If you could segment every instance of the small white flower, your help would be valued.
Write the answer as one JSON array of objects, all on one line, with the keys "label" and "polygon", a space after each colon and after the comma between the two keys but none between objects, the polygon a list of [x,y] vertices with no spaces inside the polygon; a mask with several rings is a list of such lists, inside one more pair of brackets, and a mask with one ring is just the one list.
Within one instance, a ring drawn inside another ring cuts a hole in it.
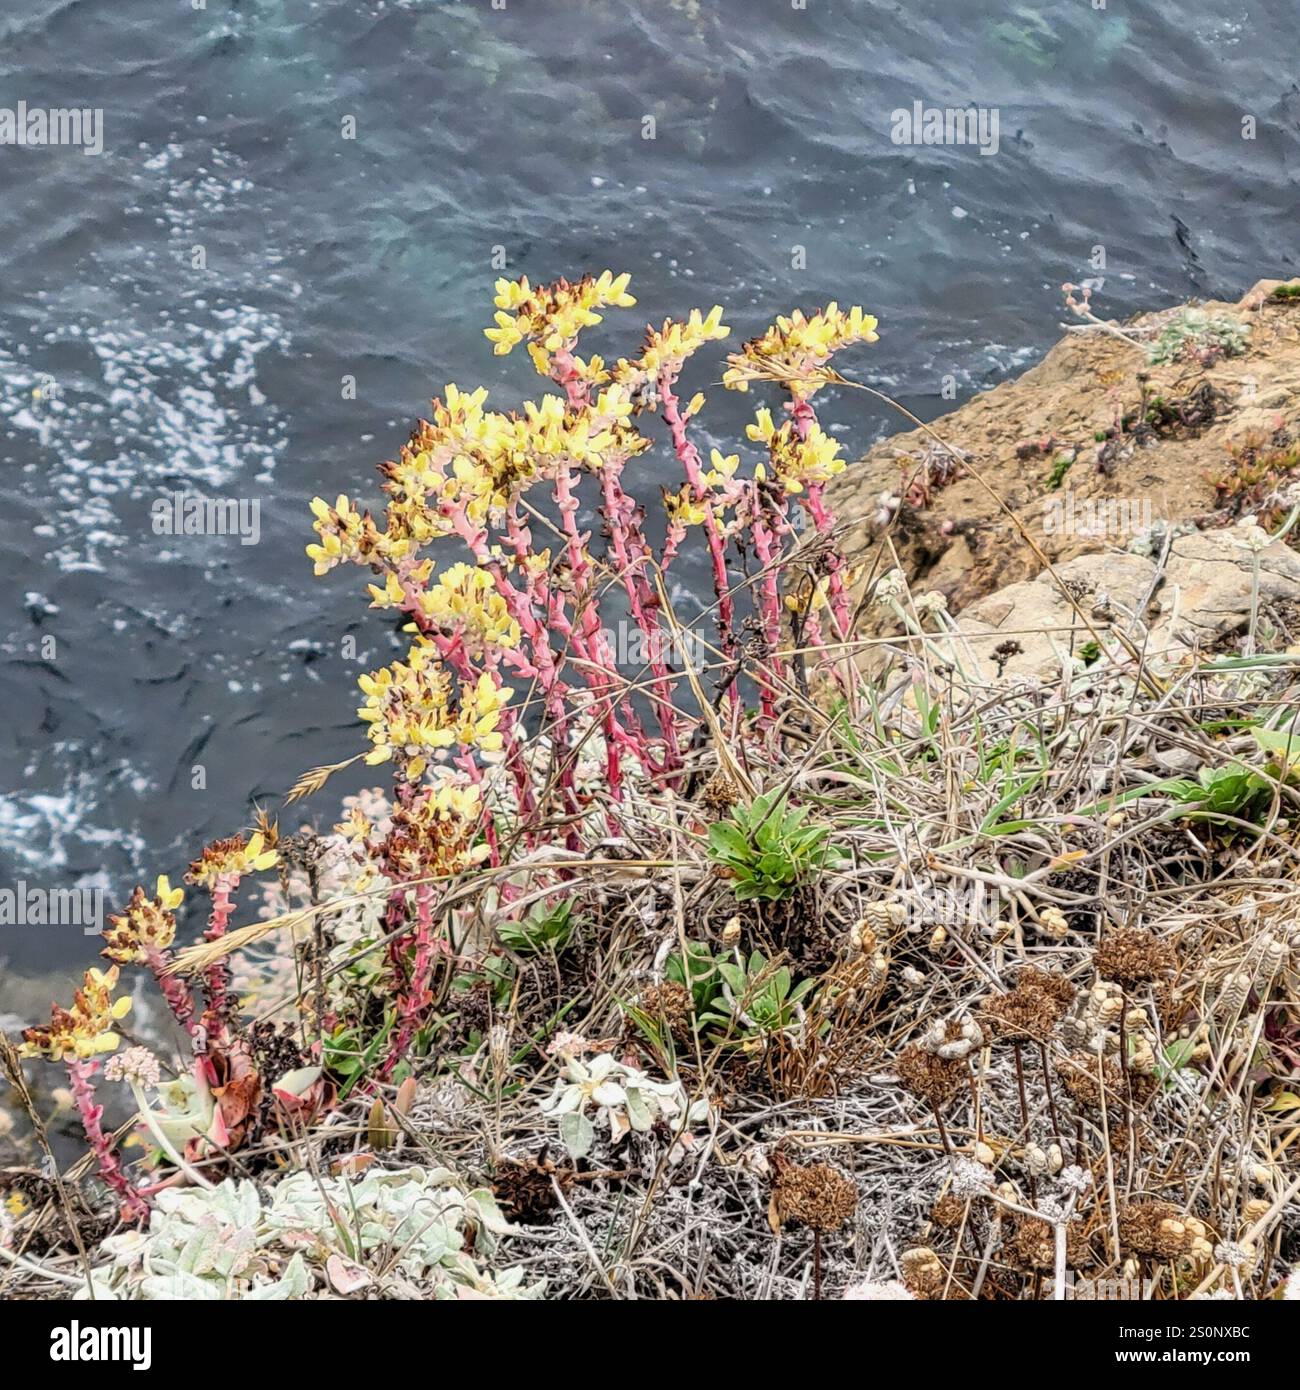
[{"label": "small white flower", "polygon": [[1070,1165],[1062,1170],[1059,1175],[1059,1181],[1067,1192],[1073,1192],[1083,1195],[1092,1187],[1092,1174],[1086,1169],[1077,1165]]},{"label": "small white flower", "polygon": [[906,589],[906,581],[901,569],[893,568],[880,577],[876,584],[874,592],[874,600],[879,605],[888,605],[901,597]]},{"label": "small white flower", "polygon": [[108,1080],[132,1082],[146,1088],[158,1086],[161,1076],[158,1060],[147,1048],[135,1046],[111,1057],[105,1067],[105,1076]]},{"label": "small white flower", "polygon": [[984,1165],[966,1158],[958,1158],[953,1165],[951,1189],[953,1195],[963,1199],[978,1196],[990,1190],[993,1185],[992,1173]]},{"label": "small white flower", "polygon": [[885,1282],[864,1282],[847,1287],[842,1297],[846,1301],[858,1300],[867,1301],[915,1301],[914,1296],[900,1281],[893,1280]]}]

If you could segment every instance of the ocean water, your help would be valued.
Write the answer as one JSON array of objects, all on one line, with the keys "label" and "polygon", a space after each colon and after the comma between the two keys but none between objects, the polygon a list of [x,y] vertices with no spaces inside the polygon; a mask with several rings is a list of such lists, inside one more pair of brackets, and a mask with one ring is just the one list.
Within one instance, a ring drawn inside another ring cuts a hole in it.
[{"label": "ocean water", "polygon": [[[1025,0],[806,0],[408,0],[11,0],[0,16],[0,107],[102,109],[104,150],[0,146],[0,709],[0,886],[103,887],[110,909],[161,870],[176,878],[204,840],[246,823],[254,800],[274,808],[300,772],[359,749],[354,677],[395,654],[391,627],[366,610],[359,571],[314,580],[304,554],[314,493],[376,499],[374,471],[445,382],[490,385],[497,406],[540,388],[523,356],[495,359],[485,338],[496,256],[535,279],[607,268],[631,271],[638,309],[611,317],[591,346],[629,352],[646,321],[721,302],[740,337],[792,306],[859,301],[881,319],[881,340],[846,365],[927,417],[941,412],[945,376],[963,398],[1025,368],[1060,335],[1062,280],[1093,280],[1101,312],[1117,316],[1195,296],[1237,296],[1260,276],[1296,273],[1300,100],[1293,57],[1300,0]],[[97,945],[76,927],[0,927],[0,1006],[16,979],[68,974],[93,960]],[[150,503],[175,491],[260,501],[260,540],[154,535]],[[997,110],[999,150],[892,143],[890,113],[913,103]],[[896,425],[859,397],[828,398],[823,415],[856,453]],[[706,444],[735,437],[750,403],[717,390],[706,413]],[[360,772],[286,818],[320,814],[365,778]],[[638,464],[646,497],[675,475],[669,459]],[[686,565],[682,600],[707,577]]]}]

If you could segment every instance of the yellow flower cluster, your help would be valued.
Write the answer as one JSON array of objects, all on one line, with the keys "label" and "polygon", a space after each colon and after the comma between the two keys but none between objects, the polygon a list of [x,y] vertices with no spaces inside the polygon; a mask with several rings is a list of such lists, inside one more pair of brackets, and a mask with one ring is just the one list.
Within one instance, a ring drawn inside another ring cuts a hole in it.
[{"label": "yellow flower cluster", "polygon": [[510,614],[506,600],[497,592],[493,576],[478,566],[459,563],[440,573],[435,582],[420,595],[420,609],[425,616],[440,627],[462,632],[472,653],[480,654],[487,649],[516,650],[521,640],[520,625]]},{"label": "yellow flower cluster", "polygon": [[627,291],[630,275],[615,276],[606,270],[597,277],[587,276],[574,284],[562,278],[552,284],[533,288],[526,277],[513,281],[502,278],[495,283],[495,327],[484,330],[498,356],[507,354],[522,341],[534,341],[539,350],[531,355],[541,375],[550,374],[549,355],[571,346],[582,329],[602,322],[601,308],[633,306],[636,301]]},{"label": "yellow flower cluster", "polygon": [[875,343],[877,319],[855,306],[846,314],[832,301],[822,310],[807,317],[800,311],[781,317],[762,335],[746,343],[738,354],[729,355],[722,382],[727,388],[746,391],[751,380],[763,380],[785,384],[794,395],[806,400],[831,378],[824,368],[832,355],[842,348],[858,342]]},{"label": "yellow flower cluster", "polygon": [[110,928],[103,933],[107,944],[103,955],[121,964],[146,964],[152,955],[168,949],[174,941],[176,928],[174,909],[181,905],[184,896],[182,888],[172,889],[167,876],[158,876],[154,898],[147,898],[142,887],[137,885],[123,914],[109,916]]},{"label": "yellow flower cluster", "polygon": [[113,999],[120,968],[115,965],[104,971],[92,968],[86,971],[82,987],[75,992],[73,1006],[69,1011],[56,1004],[52,1008],[50,1026],[26,1029],[20,1052],[23,1057],[45,1057],[55,1060],[70,1058],[84,1059],[95,1055],[115,1051],[121,1040],[113,1025],[130,1011],[132,1002],[129,996]]},{"label": "yellow flower cluster", "polygon": [[540,404],[526,403],[523,415],[484,411],[485,389],[466,395],[449,385],[445,404],[435,401],[433,422],[422,421],[397,462],[384,466],[388,495],[387,544],[406,539],[417,546],[451,532],[451,512],[461,508],[475,526],[501,516],[515,496],[568,460],[585,467],[597,468],[611,455],[633,456],[651,446],[629,421],[634,409],[626,391],[616,385],[600,392],[594,402],[574,409],[557,396],[544,397]]},{"label": "yellow flower cluster", "polygon": [[[752,441],[767,443],[771,473],[787,494],[800,493],[807,485],[824,483],[845,469],[846,463],[839,455],[840,444],[825,433],[817,423],[810,423],[805,439],[800,437],[794,421],[787,421],[778,428],[774,424],[770,411],[765,408],[756,411],[756,423],[747,427],[746,434]],[[759,482],[766,480],[768,470],[761,465],[754,472]]]},{"label": "yellow flower cluster", "polygon": [[703,524],[709,511],[704,501],[696,498],[694,488],[689,483],[683,485],[677,493],[670,493],[665,490],[663,494],[663,502],[667,518],[670,524],[684,527]]},{"label": "yellow flower cluster", "polygon": [[721,323],[723,311],[722,306],[714,306],[706,317],[697,309],[692,310],[686,323],[667,319],[660,330],[648,329],[642,354],[634,360],[620,359],[614,371],[615,380],[633,389],[645,384],[653,385],[666,372],[673,377],[679,373],[686,358],[709,342],[730,336],[730,328]]},{"label": "yellow flower cluster", "polygon": [[311,509],[316,518],[312,527],[320,535],[320,543],[307,545],[306,552],[314,563],[314,573],[320,577],[338,564],[355,561],[370,563],[377,557],[397,558],[407,550],[404,543],[391,544],[378,530],[369,514],[359,514],[344,495],[339,495],[333,508],[320,497],[312,498]]},{"label": "yellow flower cluster", "polygon": [[[481,656],[487,649],[517,650],[521,637],[519,625],[511,616],[506,602],[497,591],[492,575],[477,565],[457,563],[442,572],[432,584],[428,583],[433,561],[425,561],[407,575],[417,595],[418,610],[423,617],[444,632],[460,632],[470,653]],[[400,607],[405,597],[403,586],[396,573],[389,571],[384,586],[368,585],[373,607],[382,609]]]},{"label": "yellow flower cluster", "polygon": [[418,780],[428,762],[421,750],[436,751],[457,746],[489,752],[499,752],[504,742],[499,727],[501,714],[513,691],[496,685],[490,674],[483,672],[476,681],[462,683],[457,708],[452,708],[452,681],[431,643],[421,640],[411,647],[406,663],[399,662],[359,678],[359,685],[367,700],[357,713],[369,726],[368,736],[374,746],[365,759],[371,766],[388,760],[398,751],[411,755],[405,769],[409,780]]},{"label": "yellow flower cluster", "polygon": [[220,878],[239,877],[272,867],[279,862],[278,851],[267,845],[265,835],[257,830],[246,841],[243,834],[216,841],[205,847],[199,859],[191,863],[187,877],[187,882],[211,888]]},{"label": "yellow flower cluster", "polygon": [[394,808],[393,831],[388,850],[390,860],[402,875],[452,875],[480,863],[491,854],[487,842],[475,843],[483,817],[483,805],[480,788],[447,769],[439,769],[438,779],[408,804]]}]

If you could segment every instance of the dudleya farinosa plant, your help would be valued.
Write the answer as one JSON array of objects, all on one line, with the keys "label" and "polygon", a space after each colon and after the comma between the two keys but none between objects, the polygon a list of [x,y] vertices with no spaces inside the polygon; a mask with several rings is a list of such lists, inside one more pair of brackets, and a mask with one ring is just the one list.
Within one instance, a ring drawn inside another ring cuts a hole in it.
[{"label": "dudleya farinosa plant", "polygon": [[302,1298],[327,1288],[339,1293],[392,1290],[437,1299],[491,1298],[526,1299],[541,1297],[545,1282],[526,1285],[522,1269],[493,1272],[483,1265],[495,1251],[497,1237],[511,1231],[487,1188],[467,1189],[450,1170],[412,1168],[397,1172],[371,1171],[356,1179],[322,1178],[307,1172],[294,1173],[273,1184],[265,1201],[252,1182],[227,1179],[206,1193],[171,1188],[158,1194],[147,1230],[126,1232],[102,1242],[101,1253],[112,1258],[93,1270],[95,1298],[123,1300],[284,1300]]}]

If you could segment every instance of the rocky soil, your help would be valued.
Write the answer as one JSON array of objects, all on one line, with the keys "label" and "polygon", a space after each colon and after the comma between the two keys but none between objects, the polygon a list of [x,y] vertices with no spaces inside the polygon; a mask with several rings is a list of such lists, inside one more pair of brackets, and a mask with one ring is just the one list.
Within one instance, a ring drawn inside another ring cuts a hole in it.
[{"label": "rocky soil", "polygon": [[[974,398],[925,430],[911,430],[883,441],[839,479],[831,500],[847,525],[849,554],[870,555],[885,531],[915,591],[938,590],[958,612],[990,593],[1033,579],[1044,567],[1020,531],[1022,526],[1054,565],[1090,554],[1117,557],[1152,523],[1211,534],[1258,510],[1263,497],[1274,507],[1287,478],[1270,476],[1253,486],[1250,470],[1260,455],[1284,452],[1300,437],[1300,299],[1277,294],[1281,281],[1261,280],[1236,304],[1215,301],[1163,310],[1108,329],[1080,324],[1024,375]],[[1135,557],[1102,567],[1129,605],[1148,598],[1164,602],[1166,625],[1202,626],[1204,616],[1188,618],[1189,600],[1203,609],[1218,600],[1198,587],[1217,573],[1240,601],[1240,557],[1190,536],[1178,541],[1159,576],[1160,555]],[[1206,361],[1192,355],[1154,365],[1149,358],[1162,333],[1190,313],[1233,319],[1248,331],[1243,352]],[[952,459],[936,442],[935,435],[968,457],[970,468],[951,478]],[[1001,602],[974,615],[978,623],[999,626]],[[1290,597],[1294,564],[1287,560],[1276,585]],[[1037,587],[1011,592],[1011,605],[1039,596]],[[1200,635],[1204,641],[1222,636],[1223,624],[1214,619]],[[1029,628],[1040,620],[1019,612],[1015,625]],[[1020,528],[1002,511],[989,489],[1016,515]],[[1049,602],[1041,617],[1049,623],[1059,617]],[[1283,563],[1275,549],[1266,568]],[[1169,602],[1181,583],[1183,598]]]}]

